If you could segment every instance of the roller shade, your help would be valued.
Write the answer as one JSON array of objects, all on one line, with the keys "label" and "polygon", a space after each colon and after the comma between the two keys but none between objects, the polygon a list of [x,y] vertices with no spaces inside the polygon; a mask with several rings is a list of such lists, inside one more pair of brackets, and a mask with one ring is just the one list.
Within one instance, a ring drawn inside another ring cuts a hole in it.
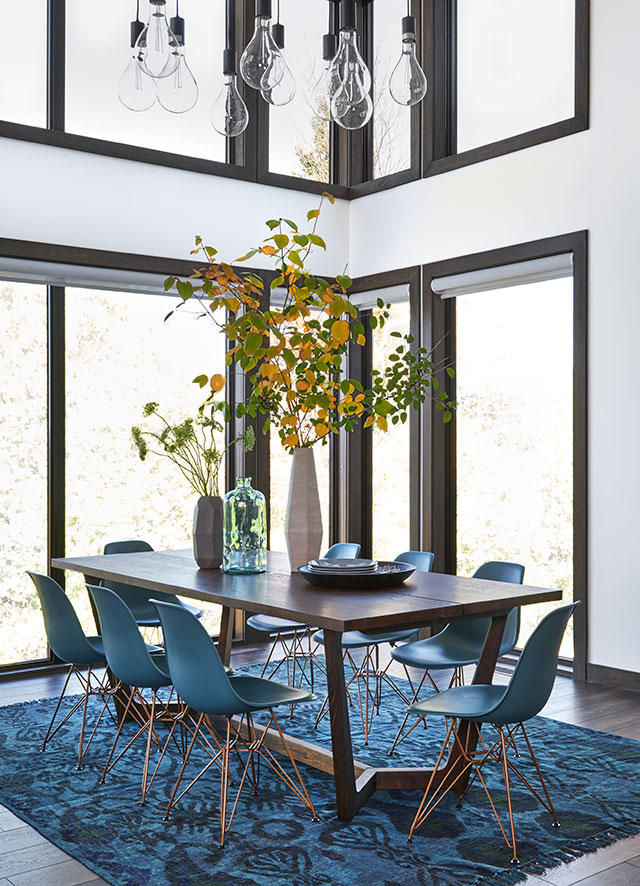
[{"label": "roller shade", "polygon": [[[106,269],[67,264],[16,259],[0,258],[0,280],[59,286],[64,286],[146,294],[164,294],[164,276],[149,273],[133,272],[114,269]],[[172,294],[175,297],[175,290]]]},{"label": "roller shade", "polygon": [[[356,293],[348,293],[349,300],[357,307],[362,310],[373,308],[377,307],[377,299],[382,298],[385,303],[391,303],[404,302],[409,300],[409,284],[403,284],[398,286],[386,287],[379,289]],[[271,307],[280,307],[283,305],[287,290],[279,287],[271,291],[270,300]]]},{"label": "roller shade", "polygon": [[561,278],[573,275],[573,257],[571,252],[533,260],[514,263],[486,269],[438,278],[432,280],[432,290],[443,298],[450,298],[462,295]]}]

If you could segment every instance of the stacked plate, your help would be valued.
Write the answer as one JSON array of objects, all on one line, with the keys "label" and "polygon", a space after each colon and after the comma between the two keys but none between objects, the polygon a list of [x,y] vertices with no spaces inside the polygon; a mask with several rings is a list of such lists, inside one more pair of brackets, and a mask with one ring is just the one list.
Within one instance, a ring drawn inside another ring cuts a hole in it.
[{"label": "stacked plate", "polygon": [[378,566],[378,560],[361,559],[355,558],[353,559],[316,559],[309,561],[308,568],[310,573],[321,575],[366,575],[375,572]]}]

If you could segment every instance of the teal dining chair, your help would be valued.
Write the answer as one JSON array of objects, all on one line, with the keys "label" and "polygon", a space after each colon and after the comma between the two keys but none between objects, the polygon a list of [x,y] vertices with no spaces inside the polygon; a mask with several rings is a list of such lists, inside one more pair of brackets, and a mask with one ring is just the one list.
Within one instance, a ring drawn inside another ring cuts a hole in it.
[{"label": "teal dining chair", "polygon": [[[158,696],[158,690],[172,685],[164,654],[160,652],[150,654],[133,615],[119,595],[108,588],[86,585],[95,604],[101,625],[105,654],[109,668],[118,681],[117,691],[123,708],[118,728],[99,783],[104,785],[107,775],[126,753],[143,735],[146,741],[142,778],[141,805],[145,806],[146,794],[154,779],[168,743],[174,734],[171,727],[165,743],[161,743],[156,724],[163,722],[174,728],[176,717],[168,710],[172,697],[172,692],[166,701],[161,701]],[[114,758],[117,747],[129,717],[135,719],[134,734],[128,740],[122,751]],[[162,752],[151,778],[148,777],[152,742]],[[142,690],[151,690],[151,702],[144,697]]]},{"label": "teal dining chair", "polygon": [[[275,715],[274,707],[315,700],[312,692],[258,677],[228,675],[213,642],[202,625],[189,612],[172,604],[154,600],[161,621],[166,643],[167,665],[173,684],[187,711],[196,712],[197,718],[165,815],[166,821],[172,809],[211,766],[217,764],[221,770],[220,845],[224,847],[225,837],[231,826],[243,787],[249,782],[255,794],[258,788],[261,760],[271,769],[311,813],[313,819],[317,820],[314,807]],[[178,792],[195,746],[208,751],[210,759],[182,792]],[[227,797],[230,778],[230,761],[232,753],[235,758],[246,752],[246,761],[241,765],[236,798],[227,819]],[[266,744],[272,725],[277,732],[282,748],[294,772],[295,782]],[[211,720],[214,716],[226,721],[224,742],[219,742]],[[264,710],[270,714],[266,724],[255,725],[252,714]]]},{"label": "teal dining chair", "polygon": [[[375,715],[380,709],[383,683],[387,684],[407,705],[411,701],[388,672],[391,661],[382,669],[380,663],[380,644],[387,643],[392,646],[415,635],[420,628],[412,628],[371,634],[367,634],[360,631],[347,631],[342,636],[343,660],[350,666],[352,674],[346,685],[348,699],[351,701],[349,689],[355,681],[358,695],[361,724],[366,746]],[[434,561],[433,552],[415,551],[407,551],[396,557],[394,561],[408,563],[423,572],[430,572]],[[328,711],[328,696],[317,715],[314,728],[316,728]],[[364,649],[364,654],[360,663],[356,663],[352,653],[358,649]],[[324,645],[324,634],[319,630],[312,638],[320,645]]]},{"label": "teal dining chair", "polygon": [[[277,649],[282,649],[283,656],[267,676],[272,680],[284,663],[288,684],[301,686],[306,681],[313,693],[314,687],[314,666],[325,672],[324,663],[317,657],[312,640],[314,627],[288,619],[259,614],[254,614],[247,621],[247,625],[254,630],[268,634],[274,640],[260,675],[264,677]],[[324,555],[324,559],[353,559],[358,557],[361,545],[354,543],[336,543],[330,547]],[[309,677],[306,676],[307,664],[309,668]]]},{"label": "teal dining chair", "polygon": [[[449,624],[435,636],[397,646],[391,650],[392,659],[402,664],[412,692],[411,704],[417,702],[424,683],[427,677],[436,693],[440,690],[429,671],[452,669],[453,673],[449,687],[464,684],[464,667],[478,662],[491,621],[488,617],[460,621]],[[472,578],[522,584],[525,570],[522,565],[505,561],[489,561],[479,566]],[[520,627],[520,607],[514,607],[508,615],[499,654],[504,655],[512,651],[516,645]],[[417,720],[407,732],[403,731],[409,717],[408,713],[402,722],[388,754],[393,755],[396,747],[419,724]],[[422,670],[422,677],[416,687],[413,683],[409,668]]]},{"label": "teal dining chair", "polygon": [[[514,775],[518,780],[552,816],[553,825],[557,827],[558,822],[551,798],[524,724],[540,713],[551,695],[555,679],[561,642],[569,620],[580,601],[557,608],[545,616],[534,630],[526,644],[507,686],[475,684],[448,689],[410,706],[409,713],[419,716],[442,716],[449,719],[450,723],[436,764],[410,828],[409,841],[447,793],[456,788],[459,806],[477,776],[480,781],[495,815],[501,832],[512,854],[511,864],[518,865],[510,776]],[[489,761],[500,764],[505,785],[509,820],[509,836],[502,823],[481,771]],[[521,770],[507,753],[517,734],[522,734],[543,795],[530,783],[531,773]],[[458,761],[442,778],[442,769],[438,768],[452,742]],[[498,735],[480,738],[482,724],[490,725]],[[438,783],[434,778],[440,773]]]},{"label": "teal dining chair", "polygon": [[[34,584],[41,606],[48,644],[55,656],[62,662],[69,665],[65,681],[40,750],[45,750],[49,742],[81,707],[82,717],[77,754],[77,770],[82,769],[82,761],[91,743],[111,696],[111,692],[107,676],[95,670],[107,667],[102,637],[85,635],[72,604],[61,586],[49,576],[27,571]],[[54,726],[60,707],[72,677],[78,681],[83,690],[82,694],[56,726]],[[103,704],[88,741],[84,744],[88,702],[91,695],[101,696]]]},{"label": "teal dining chair", "polygon": [[[110,580],[101,580],[100,585],[113,591],[123,600],[133,615],[136,622],[141,628],[160,629],[160,623],[156,611],[149,601],[151,597],[182,606],[200,619],[203,614],[202,609],[187,603],[172,595]],[[130,553],[149,552],[154,550],[151,545],[142,540],[126,540],[107,543],[104,547],[104,555],[124,553]]]}]

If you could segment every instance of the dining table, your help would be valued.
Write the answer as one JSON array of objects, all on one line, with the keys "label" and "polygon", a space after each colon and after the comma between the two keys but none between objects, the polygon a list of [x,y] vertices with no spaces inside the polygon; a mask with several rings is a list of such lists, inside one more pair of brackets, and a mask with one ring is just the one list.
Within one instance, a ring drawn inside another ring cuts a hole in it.
[{"label": "dining table", "polygon": [[[331,750],[291,735],[284,736],[295,759],[333,775],[338,820],[349,822],[377,790],[424,790],[433,770],[423,766],[399,767],[366,765],[354,759],[343,658],[342,633],[355,630],[373,633],[410,628],[421,629],[431,625],[486,616],[490,621],[483,649],[473,677],[473,684],[491,684],[494,675],[507,616],[514,607],[561,600],[562,591],[439,573],[416,571],[398,586],[382,588],[369,587],[357,590],[314,587],[290,568],[286,553],[268,552],[266,572],[254,574],[228,574],[219,569],[199,569],[190,550],[169,550],[51,559],[52,568],[82,573],[88,585],[110,580],[222,606],[218,650],[223,663],[229,665],[236,613],[258,613],[292,620],[324,630],[324,648],[331,730]],[[455,777],[461,761],[455,743],[446,761],[436,770],[434,786]],[[462,743],[473,744],[478,733],[463,721],[459,731]],[[269,736],[270,747],[279,750],[279,736]]]}]

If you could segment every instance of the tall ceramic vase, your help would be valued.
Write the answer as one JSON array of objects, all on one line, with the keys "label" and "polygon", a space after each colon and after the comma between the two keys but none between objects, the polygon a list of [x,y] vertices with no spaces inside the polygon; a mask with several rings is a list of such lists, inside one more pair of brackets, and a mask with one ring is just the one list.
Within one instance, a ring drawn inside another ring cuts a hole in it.
[{"label": "tall ceramic vase", "polygon": [[322,520],[315,465],[313,448],[296,448],[293,453],[292,466],[285,529],[288,553],[291,571],[295,571],[299,566],[307,564],[309,560],[319,557],[323,534]]},{"label": "tall ceramic vase", "polygon": [[222,562],[223,550],[223,508],[222,499],[218,496],[201,496],[198,501],[194,513],[193,536],[193,544],[194,558],[198,566],[203,569],[214,569],[219,568]]}]

